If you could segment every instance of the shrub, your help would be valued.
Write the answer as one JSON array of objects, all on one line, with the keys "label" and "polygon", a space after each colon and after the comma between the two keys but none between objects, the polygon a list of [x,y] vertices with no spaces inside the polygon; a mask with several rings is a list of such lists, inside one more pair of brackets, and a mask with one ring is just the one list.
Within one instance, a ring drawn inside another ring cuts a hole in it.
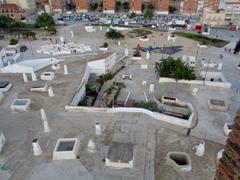
[{"label": "shrub", "polygon": [[53,26],[49,27],[46,29],[50,34],[56,34],[57,32],[56,28]]},{"label": "shrub", "polygon": [[35,35],[36,37],[36,33],[34,32],[25,32],[22,34],[24,37],[25,38],[29,38],[36,39]]},{"label": "shrub", "polygon": [[91,92],[94,91],[95,91],[96,85],[95,84],[91,82],[87,82],[86,86],[86,90]]},{"label": "shrub", "polygon": [[129,17],[131,19],[135,17],[136,17],[136,13],[134,12],[132,12]]},{"label": "shrub", "polygon": [[14,38],[10,39],[10,40],[9,44],[12,45],[14,45],[18,44],[18,40],[16,39],[12,39]]},{"label": "shrub", "polygon": [[157,103],[153,102],[149,101],[151,102],[147,102],[141,101],[137,103],[136,102],[135,106],[141,108],[142,108],[152,111],[156,111],[154,112],[158,111]]},{"label": "shrub", "polygon": [[147,36],[151,34],[152,34],[152,32],[148,30],[142,29],[134,29],[130,31],[129,34],[133,34],[138,37],[141,36]]},{"label": "shrub", "polygon": [[109,45],[107,42],[104,42],[102,47],[107,48]]},{"label": "shrub", "polygon": [[103,75],[102,76],[100,79],[100,83],[102,84],[107,81],[113,79],[114,75],[113,77],[112,73],[108,73]]},{"label": "shrub", "polygon": [[203,35],[191,33],[183,32],[175,32],[176,35],[191,39],[192,39],[199,42],[207,45],[211,45],[219,48],[223,47],[230,42],[221,39],[211,38]]}]

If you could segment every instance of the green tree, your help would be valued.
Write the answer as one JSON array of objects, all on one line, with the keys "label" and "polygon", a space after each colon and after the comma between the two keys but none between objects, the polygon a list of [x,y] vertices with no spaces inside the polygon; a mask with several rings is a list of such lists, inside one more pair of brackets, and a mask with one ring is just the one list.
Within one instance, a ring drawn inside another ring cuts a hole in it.
[{"label": "green tree", "polygon": [[150,20],[154,17],[154,13],[152,9],[147,9],[144,14],[144,19],[149,20]]},{"label": "green tree", "polygon": [[120,11],[122,6],[122,5],[121,1],[116,1],[115,9],[116,11]]},{"label": "green tree", "polygon": [[29,39],[29,38],[34,39],[36,39],[36,33],[34,32],[25,32],[21,35],[23,35],[23,37]]},{"label": "green tree", "polygon": [[93,3],[95,4],[91,4],[90,7],[92,11],[95,11],[98,7],[98,3]]},{"label": "green tree", "polygon": [[46,29],[50,34],[56,34],[57,33],[57,29],[53,26],[49,27]]},{"label": "green tree", "polygon": [[142,8],[141,6],[142,12],[144,12],[145,8],[145,4],[142,4]]},{"label": "green tree", "polygon": [[10,39],[9,43],[10,45],[14,45],[18,44],[18,40],[13,38],[11,39]]},{"label": "green tree", "polygon": [[147,8],[148,9],[154,10],[154,6],[151,4],[149,4]]},{"label": "green tree", "polygon": [[184,63],[179,59],[175,60],[173,57],[169,57],[165,59],[164,58],[163,62],[156,66],[156,70],[159,76],[162,77],[166,77],[173,78],[176,80],[184,79],[187,80],[192,80],[196,79],[196,77],[193,70],[187,65]]},{"label": "green tree", "polygon": [[70,2],[66,2],[65,6],[67,10],[75,10],[76,6],[71,0]]},{"label": "green tree", "polygon": [[5,16],[0,16],[0,28],[24,28],[26,26],[25,23],[21,22],[22,21],[17,21],[9,17]]},{"label": "green tree", "polygon": [[129,10],[129,2],[124,2],[122,5],[122,7],[125,11]]},{"label": "green tree", "polygon": [[117,31],[113,29],[111,29],[108,33],[107,31],[105,35],[106,37],[106,38],[110,39],[115,40],[115,44],[117,40],[125,38],[124,37],[124,35],[120,32]]},{"label": "green tree", "polygon": [[46,28],[50,27],[55,26],[55,23],[52,17],[53,16],[48,15],[50,14],[44,13],[40,15],[39,15],[36,20],[35,25],[35,27],[41,27]]},{"label": "green tree", "polygon": [[136,13],[134,12],[132,12],[129,17],[131,19],[135,17],[136,17]]},{"label": "green tree", "polygon": [[177,11],[176,7],[170,5],[169,8],[168,12],[169,10],[169,14],[170,12],[172,14]]}]

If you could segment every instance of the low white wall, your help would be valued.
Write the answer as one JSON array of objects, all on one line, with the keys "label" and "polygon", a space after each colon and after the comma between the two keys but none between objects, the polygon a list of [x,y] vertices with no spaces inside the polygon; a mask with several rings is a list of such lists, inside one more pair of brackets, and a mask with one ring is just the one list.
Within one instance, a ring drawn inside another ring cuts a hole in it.
[{"label": "low white wall", "polygon": [[118,162],[113,162],[107,158],[106,159],[105,165],[108,167],[110,167],[116,169],[131,168],[133,167],[133,160],[128,163]]},{"label": "low white wall", "polygon": [[194,115],[190,116],[190,120],[186,120],[171,116],[156,112],[154,112],[141,108],[127,108],[123,107],[113,108],[103,108],[93,107],[75,106],[65,106],[65,110],[69,112],[97,112],[116,113],[122,112],[137,113],[142,113],[148,115],[154,119],[166,122],[172,124],[180,126],[187,128],[191,127],[191,122]]},{"label": "low white wall", "polygon": [[17,45],[9,45],[6,47],[11,48],[15,48],[19,47],[19,44],[15,44]]},{"label": "low white wall", "polygon": [[170,13],[167,11],[155,11],[156,14],[161,15],[168,15]]},{"label": "low white wall", "polygon": [[201,80],[190,80],[192,81],[186,80],[180,80],[176,81],[175,79],[162,77],[160,78],[159,79],[159,83],[178,83],[191,84],[204,85],[218,87],[227,88],[231,88],[231,83],[227,82],[217,82],[205,81],[205,82]]}]

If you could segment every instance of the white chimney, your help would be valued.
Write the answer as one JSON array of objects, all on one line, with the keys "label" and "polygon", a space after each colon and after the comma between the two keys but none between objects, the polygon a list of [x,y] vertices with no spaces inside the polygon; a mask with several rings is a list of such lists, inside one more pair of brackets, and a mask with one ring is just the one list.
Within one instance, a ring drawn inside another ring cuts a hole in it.
[{"label": "white chimney", "polygon": [[147,50],[146,57],[147,60],[150,59],[150,52],[148,51]]},{"label": "white chimney", "polygon": [[127,48],[126,47],[124,52],[125,56],[128,56],[129,53]]},{"label": "white chimney", "polygon": [[44,132],[46,133],[50,132],[50,128],[47,120],[46,120],[44,121],[43,122]]},{"label": "white chimney", "polygon": [[41,108],[40,113],[41,113],[41,117],[42,121],[46,121],[47,119],[45,111],[43,108]]},{"label": "white chimney", "polygon": [[100,123],[97,122],[95,125],[95,129],[96,135],[100,135],[101,133],[101,127]]},{"label": "white chimney", "polygon": [[88,145],[88,151],[92,153],[95,152],[95,147],[96,149],[95,142],[92,140],[94,139],[90,139]]},{"label": "white chimney", "polygon": [[200,157],[204,155],[205,147],[205,142],[203,143],[198,144],[200,145],[195,146],[196,150],[195,155],[199,156]]},{"label": "white chimney", "polygon": [[24,82],[28,82],[28,77],[27,79],[26,73],[23,73],[23,78]]},{"label": "white chimney", "polygon": [[54,93],[52,88],[51,85],[48,89],[48,93],[49,97],[54,97]]},{"label": "white chimney", "polygon": [[32,140],[33,152],[35,156],[38,156],[42,154],[42,150],[38,142],[38,139],[36,138]]},{"label": "white chimney", "polygon": [[33,72],[31,73],[32,81],[37,81],[37,77],[35,73]]},{"label": "white chimney", "polygon": [[67,75],[68,73],[68,69],[66,63],[64,66],[64,75]]}]

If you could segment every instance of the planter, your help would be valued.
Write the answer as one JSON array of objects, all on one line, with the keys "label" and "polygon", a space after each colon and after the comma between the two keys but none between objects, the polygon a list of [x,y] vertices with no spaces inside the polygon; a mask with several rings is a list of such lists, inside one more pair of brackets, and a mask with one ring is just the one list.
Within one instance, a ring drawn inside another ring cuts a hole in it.
[{"label": "planter", "polygon": [[15,45],[9,45],[6,47],[11,48],[15,48],[19,47],[19,43]]},{"label": "planter", "polygon": [[141,60],[143,58],[140,56],[133,56],[132,59],[135,60]]},{"label": "planter", "polygon": [[210,32],[202,32],[202,35],[210,35]]},{"label": "planter", "polygon": [[197,46],[201,48],[207,48],[208,46],[207,45],[198,43]]},{"label": "planter", "polygon": [[139,40],[144,42],[149,41],[149,38],[139,37]]},{"label": "planter", "polygon": [[106,47],[100,47],[99,50],[102,51],[108,51],[108,48]]},{"label": "planter", "polygon": [[169,29],[167,30],[172,31],[176,31],[176,28],[169,27]]},{"label": "planter", "polygon": [[174,43],[176,39],[176,36],[172,36],[168,35],[168,41],[172,40]]}]

